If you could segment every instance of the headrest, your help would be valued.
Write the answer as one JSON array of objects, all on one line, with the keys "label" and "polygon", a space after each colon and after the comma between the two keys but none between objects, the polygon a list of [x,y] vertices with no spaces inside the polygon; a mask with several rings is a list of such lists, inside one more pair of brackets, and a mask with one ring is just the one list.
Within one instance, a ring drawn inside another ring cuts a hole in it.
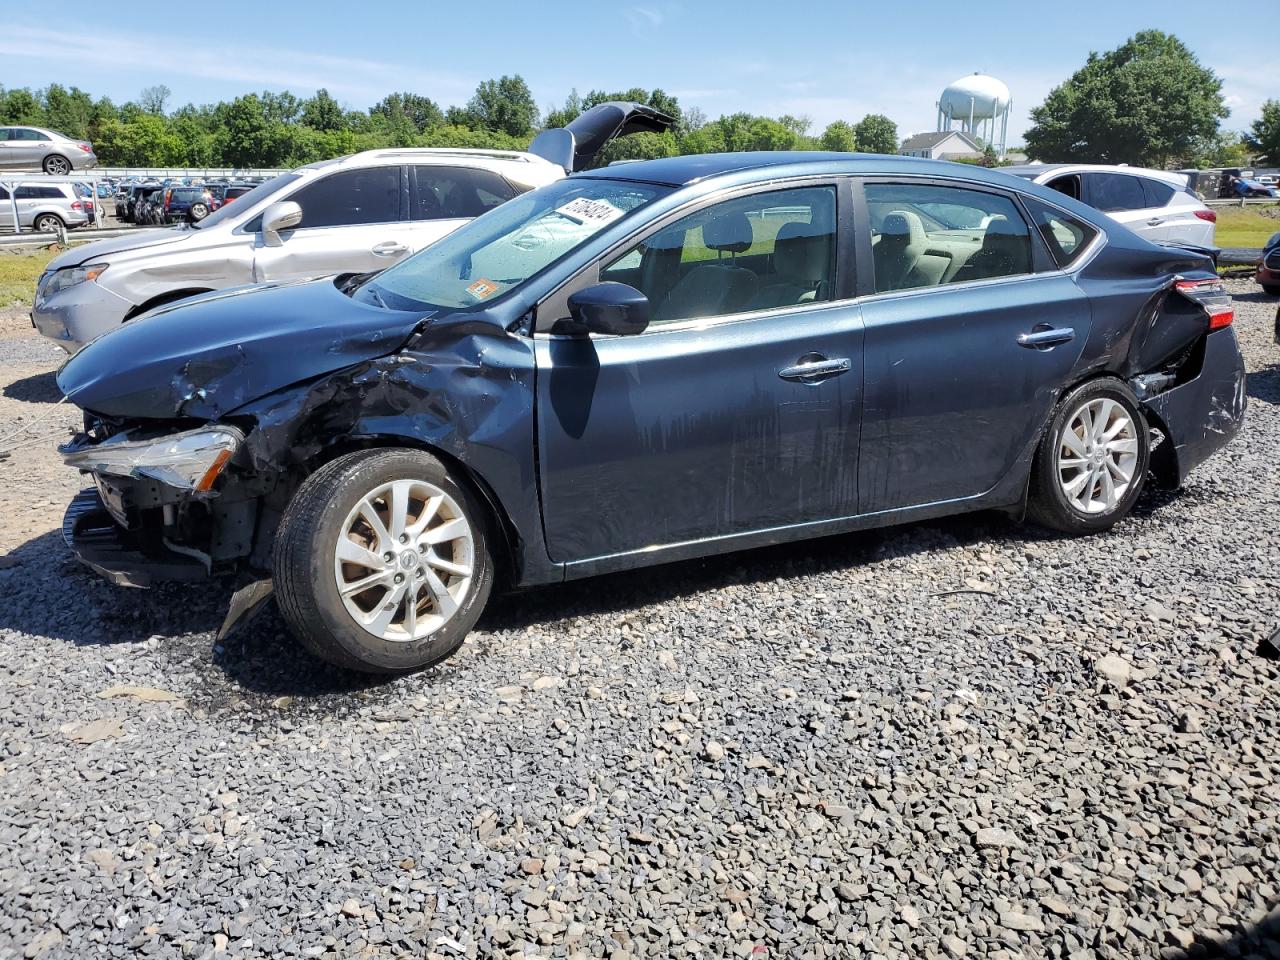
[{"label": "headrest", "polygon": [[774,255],[774,270],[778,275],[807,287],[814,287],[827,276],[830,259],[831,237],[828,232],[812,224],[800,222],[788,222],[781,227],[776,236]]},{"label": "headrest", "polygon": [[715,218],[704,223],[702,229],[704,246],[719,252],[742,253],[749,249],[753,242],[753,233],[750,222],[745,214],[739,211],[719,213]]},{"label": "headrest", "polygon": [[1026,233],[1025,229],[1019,230],[1003,215],[993,215],[988,222],[985,231],[985,237],[996,235],[1008,237],[1013,236],[1022,236]]},{"label": "headrest", "polygon": [[922,222],[918,215],[910,211],[894,210],[884,216],[881,226],[881,243],[886,240],[906,244],[911,244],[925,241],[925,235]]}]

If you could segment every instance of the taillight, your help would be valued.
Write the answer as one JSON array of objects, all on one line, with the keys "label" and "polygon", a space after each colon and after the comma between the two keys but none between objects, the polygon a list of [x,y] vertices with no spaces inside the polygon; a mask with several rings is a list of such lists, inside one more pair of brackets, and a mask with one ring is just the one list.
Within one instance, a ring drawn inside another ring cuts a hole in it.
[{"label": "taillight", "polygon": [[80,142],[78,145],[79,148],[85,152],[92,153],[92,145],[88,142]]},{"label": "taillight", "polygon": [[1205,310],[1209,320],[1208,328],[1211,332],[1231,325],[1234,317],[1233,302],[1223,283],[1219,278],[1197,280],[1177,280],[1174,287],[1178,292],[1199,305]]},{"label": "taillight", "polygon": [[84,209],[81,201],[72,201],[71,208],[74,211],[81,211]]},{"label": "taillight", "polygon": [[164,198],[164,207],[167,211],[170,207],[172,197],[171,196],[171,191],[165,191]]},{"label": "taillight", "polygon": [[1217,223],[1217,215],[1215,211],[1211,209],[1198,209],[1194,211],[1195,217],[1211,223]]}]

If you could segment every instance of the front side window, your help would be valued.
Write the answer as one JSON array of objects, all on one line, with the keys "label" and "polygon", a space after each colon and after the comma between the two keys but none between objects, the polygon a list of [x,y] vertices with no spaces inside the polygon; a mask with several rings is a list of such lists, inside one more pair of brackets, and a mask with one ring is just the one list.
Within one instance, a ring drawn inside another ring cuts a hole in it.
[{"label": "front side window", "polygon": [[[204,219],[188,226],[194,229],[208,229],[232,218],[240,216],[242,212],[251,208],[295,183],[299,178],[297,174],[286,173],[266,181],[247,192],[242,202],[232,206],[223,206]],[[261,217],[256,217],[244,226],[245,232],[258,232],[261,227]]]},{"label": "front side window", "polygon": [[1023,197],[1024,201],[1034,223],[1059,267],[1064,268],[1076,260],[1096,235],[1097,229],[1086,223],[1032,197]]},{"label": "front side window", "polygon": [[1004,195],[952,186],[872,183],[864,187],[872,235],[875,288],[876,293],[1032,273],[1032,243],[1029,228],[1014,202]]},{"label": "front side window", "polygon": [[1091,196],[1090,204],[1102,212],[1117,212],[1145,208],[1147,200],[1139,177],[1125,174],[1089,174]]},{"label": "front side window", "polygon": [[426,165],[417,165],[415,169],[416,189],[411,217],[416,220],[459,219],[471,219],[481,215],[516,195],[517,191],[501,176],[488,170]]},{"label": "front side window", "polygon": [[404,309],[477,307],[503,297],[586,243],[606,228],[669,192],[669,188],[648,184],[590,178],[569,178],[512,199],[383,272],[359,288],[358,295]]},{"label": "front side window", "polygon": [[37,130],[26,128],[21,128],[17,130],[17,139],[29,141],[50,141],[49,137]]},{"label": "front side window", "polygon": [[14,131],[9,128],[0,128],[0,142],[2,142],[10,140]]},{"label": "front side window", "polygon": [[344,171],[325,176],[303,187],[289,198],[301,206],[303,215],[298,229],[396,222],[400,219],[401,171],[400,166],[382,166]]},{"label": "front side window", "polygon": [[600,279],[626,282],[642,291],[651,302],[652,324],[716,317],[831,300],[834,296],[835,260],[836,193],[834,187],[824,186],[757,193],[715,204],[683,218],[653,234],[603,267]]}]

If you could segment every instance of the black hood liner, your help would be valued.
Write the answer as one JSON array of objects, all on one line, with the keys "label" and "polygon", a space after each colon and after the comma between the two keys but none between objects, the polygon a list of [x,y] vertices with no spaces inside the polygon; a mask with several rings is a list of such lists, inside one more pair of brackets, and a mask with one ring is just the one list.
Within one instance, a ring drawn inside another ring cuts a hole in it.
[{"label": "black hood liner", "polygon": [[168,306],[129,322],[90,343],[66,362],[56,377],[60,389],[77,406],[109,417],[215,419],[271,392],[399,349],[425,317],[423,313],[387,310],[346,296],[332,277],[241,288],[204,295]]}]

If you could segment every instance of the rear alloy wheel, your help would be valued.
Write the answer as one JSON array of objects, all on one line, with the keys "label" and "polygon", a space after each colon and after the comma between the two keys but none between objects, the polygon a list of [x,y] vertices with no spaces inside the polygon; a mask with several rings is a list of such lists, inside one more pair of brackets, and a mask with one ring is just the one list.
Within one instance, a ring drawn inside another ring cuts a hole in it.
[{"label": "rear alloy wheel", "polygon": [[1131,391],[1121,381],[1108,378],[1088,382],[1070,392],[1058,407],[1037,454],[1030,507],[1031,517],[1041,524],[1068,533],[1080,534],[1105,531],[1128,513],[1142,491],[1149,463],[1149,428]]},{"label": "rear alloy wheel", "polygon": [[56,233],[63,224],[62,220],[57,216],[53,214],[44,214],[37,217],[34,222],[34,227],[36,231],[46,233]]},{"label": "rear alloy wheel", "polygon": [[54,176],[66,176],[70,174],[72,168],[68,160],[61,156],[56,155],[52,155],[45,158],[42,165],[46,174]]},{"label": "rear alloy wheel", "polygon": [[482,612],[492,584],[492,565],[487,546],[484,517],[468,489],[454,480],[441,462],[421,451],[397,449],[361,452],[343,457],[321,468],[302,485],[284,515],[276,539],[273,567],[281,611],[301,641],[315,654],[341,667],[372,673],[396,673],[422,668],[455,652]]}]

